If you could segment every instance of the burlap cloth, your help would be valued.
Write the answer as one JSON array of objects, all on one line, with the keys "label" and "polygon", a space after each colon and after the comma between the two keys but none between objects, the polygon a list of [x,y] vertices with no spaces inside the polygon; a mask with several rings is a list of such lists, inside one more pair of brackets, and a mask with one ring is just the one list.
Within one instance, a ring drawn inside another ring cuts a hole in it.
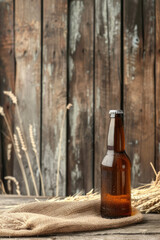
[{"label": "burlap cloth", "polygon": [[100,200],[89,200],[89,201],[55,202],[46,201],[44,202],[37,202],[26,204],[20,205],[4,212],[0,214],[0,236],[13,236],[13,237],[49,235],[57,233],[62,233],[77,232],[97,230],[122,227],[128,225],[136,223],[142,221],[142,214],[137,211],[134,208],[132,216],[118,219],[107,219],[101,218],[100,213]]}]

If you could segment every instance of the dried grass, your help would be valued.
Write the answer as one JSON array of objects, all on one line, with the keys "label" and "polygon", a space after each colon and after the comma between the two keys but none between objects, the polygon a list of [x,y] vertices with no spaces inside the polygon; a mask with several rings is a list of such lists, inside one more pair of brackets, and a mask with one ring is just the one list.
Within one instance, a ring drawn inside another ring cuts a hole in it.
[{"label": "dried grass", "polygon": [[80,192],[72,196],[69,196],[65,198],[57,197],[57,196],[47,200],[48,201],[50,202],[55,201],[65,201],[63,202],[70,201],[80,201],[93,200],[100,199],[100,195],[97,191],[95,194],[93,189],[90,191],[85,195],[83,195],[83,192]]}]

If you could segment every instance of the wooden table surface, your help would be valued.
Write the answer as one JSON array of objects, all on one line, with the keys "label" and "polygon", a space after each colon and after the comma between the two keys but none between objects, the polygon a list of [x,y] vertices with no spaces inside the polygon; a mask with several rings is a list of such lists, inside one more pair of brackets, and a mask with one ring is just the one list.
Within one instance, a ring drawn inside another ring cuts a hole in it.
[{"label": "wooden table surface", "polygon": [[[116,240],[131,240],[129,239],[136,240],[149,240],[158,239],[160,240],[160,214],[144,214],[144,219],[141,223],[121,228],[117,229],[113,229],[101,231],[97,231],[84,233],[64,234],[45,237],[15,238],[11,238],[14,239],[22,239],[29,240],[33,239],[44,240],[77,240],[87,240],[91,239],[96,240]],[[18,204],[24,203],[31,202],[35,201],[35,197],[29,197],[10,195],[1,195],[0,198],[0,210],[2,210],[10,208]],[[36,198],[42,201],[46,199],[47,198],[41,197],[37,198],[36,196]],[[1,239],[7,239],[5,238],[0,238]]]}]

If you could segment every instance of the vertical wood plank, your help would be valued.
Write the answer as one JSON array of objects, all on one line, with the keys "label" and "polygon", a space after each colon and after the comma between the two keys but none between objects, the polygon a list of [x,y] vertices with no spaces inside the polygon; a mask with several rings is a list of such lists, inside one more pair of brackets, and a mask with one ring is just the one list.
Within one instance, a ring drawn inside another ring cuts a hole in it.
[{"label": "vertical wood plank", "polygon": [[[39,155],[40,137],[40,91],[41,83],[40,79],[41,54],[41,0],[15,0],[15,43],[16,65],[16,95],[18,99],[18,104],[24,131],[25,136],[27,144],[27,148],[31,161],[33,171],[36,183],[39,190],[39,174],[34,153],[33,152],[32,147],[30,143],[29,132],[29,124],[33,125],[34,138],[35,138],[38,155]],[[31,194],[35,194],[35,192],[29,168],[25,156],[22,151],[22,157],[25,168],[28,178],[29,185]],[[23,180],[17,162],[15,162],[14,170],[14,174],[20,183],[22,193],[25,193]],[[15,126],[19,126],[19,122],[16,114],[15,122]]]},{"label": "vertical wood plank", "polygon": [[89,191],[93,186],[92,176],[93,166],[93,28],[94,0],[89,1],[85,0],[76,1],[78,0],[70,0],[70,9],[69,13],[70,17],[69,22],[69,100],[73,105],[69,112],[69,116],[68,149],[68,194],[73,194],[82,190]]},{"label": "vertical wood plank", "polygon": [[[4,1],[0,1],[0,37],[0,105],[3,106],[6,116],[11,127],[12,128],[13,127],[14,109],[12,104],[10,100],[6,97],[4,97],[3,91],[10,91],[14,92],[15,83],[14,82],[15,71],[14,64],[14,31],[13,27],[14,21],[13,4],[13,0],[8,0]],[[2,168],[2,160],[3,162],[3,176],[12,175],[13,171],[13,154],[10,155],[8,151],[8,147],[11,146],[11,141],[9,137],[8,139],[9,134],[6,125],[1,117],[1,124],[0,128],[1,134],[1,147],[0,145],[2,157],[0,164]],[[2,178],[2,171],[0,174],[0,178]]]},{"label": "vertical wood plank", "polygon": [[155,91],[156,97],[156,170],[159,171],[160,171],[160,1],[156,1],[156,8],[155,6],[156,12],[156,27],[155,31],[156,35],[156,76],[155,74],[156,80],[156,93]]},{"label": "vertical wood plank", "polygon": [[[4,180],[3,179],[3,165],[2,160],[3,162],[2,153],[2,136],[0,133],[0,179]],[[1,120],[0,122],[0,123],[2,127]]]},{"label": "vertical wood plank", "polygon": [[129,155],[132,161],[132,185],[136,186],[141,183],[145,183],[150,182],[153,176],[153,172],[150,165],[150,161],[154,163],[155,136],[154,127],[154,49],[154,33],[155,29],[154,24],[154,14],[155,1],[129,1],[125,0],[124,3],[124,100],[125,122],[126,148]]},{"label": "vertical wood plank", "polygon": [[150,165],[150,162],[155,163],[155,121],[155,76],[155,30],[156,32],[155,23],[155,4],[156,0],[143,0],[143,11],[144,21],[143,25],[144,33],[144,38],[143,43],[144,41],[143,64],[143,70],[144,80],[143,87],[144,91],[143,96],[143,104],[144,108],[143,115],[143,138],[142,136],[143,148],[141,153],[142,155],[142,173],[145,168],[145,174],[143,173],[140,179],[141,182],[149,182],[154,179],[155,175]]},{"label": "vertical wood plank", "polygon": [[109,117],[108,113],[110,109],[120,109],[121,99],[121,0],[110,0],[112,1],[105,0],[101,1],[97,0],[95,2],[95,150],[95,174],[94,172],[95,180],[95,188],[99,190],[101,177],[100,168],[100,164],[107,151],[107,138],[109,121]]},{"label": "vertical wood plank", "polygon": [[[59,182],[59,195],[64,196],[66,191],[66,119],[63,123],[64,116],[66,109],[66,104],[67,100],[66,95],[66,78],[67,74],[66,65],[67,39],[67,0],[45,0],[43,4],[43,14],[44,18],[43,23],[43,97],[42,95],[43,106],[42,111],[43,117],[42,124],[43,122],[42,131],[42,167],[45,184],[46,191],[47,195],[55,195],[56,191],[57,163],[58,159],[59,151],[61,151],[60,177]],[[59,145],[61,129],[63,128],[63,134],[60,146]]]}]

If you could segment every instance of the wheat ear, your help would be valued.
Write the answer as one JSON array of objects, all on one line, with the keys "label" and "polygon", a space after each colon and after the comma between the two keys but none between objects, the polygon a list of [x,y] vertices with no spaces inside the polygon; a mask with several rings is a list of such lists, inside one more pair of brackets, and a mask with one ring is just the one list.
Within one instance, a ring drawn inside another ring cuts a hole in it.
[{"label": "wheat ear", "polygon": [[27,179],[24,168],[23,163],[21,158],[19,158],[19,155],[18,155],[16,147],[14,141],[12,132],[9,124],[5,114],[3,110],[3,107],[0,107],[0,115],[3,116],[8,129],[9,134],[13,145],[16,156],[21,170],[22,174],[25,184],[27,195],[30,196],[30,192]]},{"label": "wheat ear", "polygon": [[2,190],[2,194],[6,194],[5,188],[2,180],[0,178],[0,189]]},{"label": "wheat ear", "polygon": [[3,107],[0,106],[0,115],[4,117],[5,115],[3,108]]},{"label": "wheat ear", "polygon": [[7,176],[3,178],[9,182],[11,182],[11,181],[15,183],[16,187],[16,191],[18,195],[21,195],[20,190],[19,182],[17,181],[15,177],[11,176]]},{"label": "wheat ear", "polygon": [[[18,158],[19,158],[21,163],[22,163],[22,157],[20,151],[20,149],[17,136],[18,135],[14,134],[14,142],[17,154]],[[30,191],[27,179],[26,174],[23,175],[25,176],[23,176],[26,183],[27,181],[27,195],[31,196],[30,195]]]},{"label": "wheat ear", "polygon": [[58,156],[57,167],[57,171],[56,186],[56,197],[58,197],[59,193],[59,178],[60,168],[61,152],[61,145],[63,133],[64,127],[66,117],[67,109],[68,111],[71,107],[73,105],[69,103],[65,109],[63,118],[62,123],[62,128],[61,128],[59,141],[58,148]]},{"label": "wheat ear", "polygon": [[45,192],[43,179],[40,166],[40,160],[39,160],[36,146],[33,134],[33,126],[31,125],[29,125],[29,132],[32,148],[35,155],[38,168],[40,176],[41,184],[42,188],[42,192],[43,196],[45,196]]},{"label": "wheat ear", "polygon": [[21,145],[21,147],[25,154],[27,160],[31,175],[33,184],[35,191],[35,192],[38,197],[38,194],[39,196],[38,191],[35,180],[32,168],[31,163],[27,149],[26,145],[25,145],[21,131],[19,127],[16,127],[16,128],[18,135]]},{"label": "wheat ear", "polygon": [[14,105],[15,104],[16,106],[17,102],[17,97],[10,91],[3,91],[4,94],[10,98]]}]

